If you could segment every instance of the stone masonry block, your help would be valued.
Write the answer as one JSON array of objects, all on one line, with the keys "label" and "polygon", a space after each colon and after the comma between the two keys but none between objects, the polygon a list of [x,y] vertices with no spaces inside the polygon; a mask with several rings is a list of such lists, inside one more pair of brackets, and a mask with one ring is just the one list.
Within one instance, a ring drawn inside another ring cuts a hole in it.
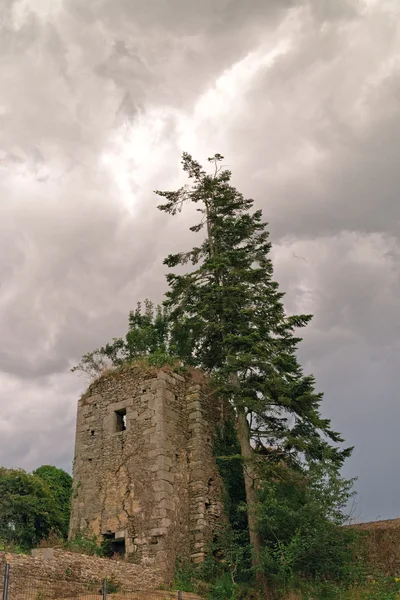
[{"label": "stone masonry block", "polygon": [[201,402],[199,399],[195,399],[197,400],[192,401],[187,404],[187,408],[188,412],[196,411],[201,409]]},{"label": "stone masonry block", "polygon": [[138,415],[137,420],[139,422],[141,422],[147,419],[150,419],[154,413],[153,412],[152,410],[146,409]]},{"label": "stone masonry block", "polygon": [[176,394],[171,391],[167,389],[164,392],[164,397],[169,401],[174,402],[176,399]]},{"label": "stone masonry block", "polygon": [[201,420],[203,416],[203,412],[200,410],[194,410],[196,411],[191,412],[188,417],[190,421],[197,420]]},{"label": "stone masonry block", "polygon": [[151,386],[151,390],[156,391],[160,389],[167,389],[167,381],[163,379],[159,378],[159,379],[154,380]]},{"label": "stone masonry block", "polygon": [[191,475],[192,481],[199,480],[200,480],[204,481],[206,477],[206,473],[205,469],[194,469]]},{"label": "stone masonry block", "polygon": [[148,406],[151,409],[157,414],[164,409],[164,397],[162,393],[160,392],[159,394],[157,391],[153,398],[149,401]]},{"label": "stone masonry block", "polygon": [[170,419],[174,421],[178,421],[180,419],[180,415],[178,412],[178,411],[172,409],[166,408],[164,412],[165,416]]},{"label": "stone masonry block", "polygon": [[173,375],[172,375],[174,379],[176,379],[180,382],[185,382],[185,377],[184,377],[181,375],[177,373],[173,373]]},{"label": "stone masonry block", "polygon": [[187,393],[188,394],[190,394],[194,392],[201,392],[202,390],[202,386],[198,383],[193,383],[189,385],[188,384]]},{"label": "stone masonry block", "polygon": [[131,400],[130,399],[126,399],[121,401],[113,403],[108,406],[108,411],[111,412],[120,411],[118,410],[126,409],[131,404]]},{"label": "stone masonry block", "polygon": [[164,500],[168,500],[166,499],[170,498],[170,494],[167,492],[163,490],[154,493],[154,499],[157,504],[159,504]]},{"label": "stone masonry block", "polygon": [[186,397],[186,404],[187,406],[195,401],[200,402],[201,400],[199,395],[196,391],[195,393],[187,394]]},{"label": "stone masonry block", "polygon": [[159,528],[154,528],[149,530],[149,535],[152,536],[162,536],[166,534],[167,532],[167,528],[165,527],[157,527]]},{"label": "stone masonry block", "polygon": [[159,456],[167,456],[169,453],[169,449],[168,451],[167,447],[162,447],[162,445],[160,445],[160,446],[153,450],[147,451],[147,456],[150,460]]},{"label": "stone masonry block", "polygon": [[196,564],[198,564],[204,561],[205,553],[203,552],[196,552],[191,555],[191,557],[192,561]]},{"label": "stone masonry block", "polygon": [[161,470],[167,471],[173,466],[173,462],[171,458],[168,456],[162,455],[158,455],[156,459],[156,463],[158,468]]},{"label": "stone masonry block", "polygon": [[[156,425],[148,427],[147,428],[142,430],[141,433],[143,436],[147,435],[151,435],[155,434],[156,430]],[[131,423],[131,426],[134,426],[134,423]]]},{"label": "stone masonry block", "polygon": [[200,434],[203,430],[203,426],[200,423],[196,422],[192,422],[194,423],[189,423],[188,428],[189,431],[193,434],[199,432]]},{"label": "stone masonry block", "polygon": [[156,475],[158,479],[167,481],[168,482],[172,484],[173,483],[175,478],[174,474],[166,470],[159,470]]},{"label": "stone masonry block", "polygon": [[159,509],[164,509],[168,511],[171,511],[175,509],[175,503],[171,500],[164,497],[158,504]]},{"label": "stone masonry block", "polygon": [[160,370],[157,375],[158,380],[163,380],[173,385],[176,383],[176,380],[164,371]]},{"label": "stone masonry block", "polygon": [[195,550],[201,551],[204,547],[204,541],[196,541],[193,546]]},{"label": "stone masonry block", "polygon": [[168,513],[167,509],[163,508],[158,508],[153,511],[153,517],[158,519],[165,518],[166,518]]},{"label": "stone masonry block", "polygon": [[162,518],[161,521],[160,526],[161,524],[161,528],[165,528],[166,530],[171,524],[171,520],[167,518]]},{"label": "stone masonry block", "polygon": [[167,422],[163,420],[163,421],[157,423],[156,426],[156,433],[165,435],[166,436],[173,436],[175,432],[175,424],[173,423]]},{"label": "stone masonry block", "polygon": [[152,482],[152,489],[156,492],[165,492],[168,494],[172,495],[173,491],[173,487],[170,482],[169,482],[165,480],[159,480]]}]

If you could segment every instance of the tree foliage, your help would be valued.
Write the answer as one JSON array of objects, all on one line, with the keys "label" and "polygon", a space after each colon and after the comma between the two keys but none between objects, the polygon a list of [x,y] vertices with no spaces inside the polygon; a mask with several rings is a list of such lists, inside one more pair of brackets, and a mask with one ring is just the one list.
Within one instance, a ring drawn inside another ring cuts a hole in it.
[{"label": "tree foliage", "polygon": [[169,313],[169,320],[187,341],[183,359],[214,374],[220,394],[226,395],[235,407],[245,409],[250,423],[250,436],[257,444],[278,447],[290,454],[298,453],[320,459],[328,453],[341,462],[350,451],[341,452],[327,443],[327,438],[335,444],[342,441],[340,435],[332,430],[329,421],[320,416],[321,393],[316,393],[313,375],[304,375],[296,356],[298,344],[301,340],[295,332],[310,321],[311,315],[286,315],[282,301],[284,295],[273,278],[273,266],[270,256],[271,244],[261,210],[254,210],[254,200],[245,198],[230,182],[232,172],[219,166],[224,157],[218,154],[208,160],[215,166],[210,175],[189,154],[183,153],[182,165],[192,183],[175,191],[156,191],[166,202],[158,207],[163,211],[173,215],[180,211],[184,203],[193,202],[201,216],[200,221],[189,229],[196,233],[206,230],[203,239],[189,251],[169,255],[164,262],[170,269],[191,264],[192,268],[181,274],[170,272],[167,276],[169,287],[164,303]]},{"label": "tree foliage", "polygon": [[[225,511],[233,528],[238,534],[245,533],[247,529],[246,506],[246,498],[243,474],[243,467],[241,453],[234,421],[230,419],[225,422],[222,426],[216,429],[214,443],[214,452],[218,469],[221,476],[224,482],[224,493],[225,491],[224,505]],[[243,535],[243,540],[248,543],[248,535]]]},{"label": "tree foliage", "polygon": [[27,473],[21,469],[7,469],[0,466],[0,540],[6,545],[14,545],[23,549],[29,549],[35,546],[53,530],[61,534],[64,530],[65,522],[63,512],[58,503],[56,496],[52,491],[49,484],[37,474]]},{"label": "tree foliage", "polygon": [[[287,315],[283,305],[283,294],[273,276],[273,265],[270,257],[271,243],[261,210],[254,210],[254,200],[245,198],[230,182],[232,172],[219,166],[224,158],[218,154],[208,160],[214,165],[213,173],[208,173],[187,153],[183,153],[182,165],[192,183],[174,191],[156,191],[165,200],[158,209],[175,216],[187,201],[194,204],[201,217],[190,229],[196,234],[204,231],[203,237],[191,250],[169,255],[164,262],[169,268],[184,267],[185,272],[169,272],[166,278],[169,286],[165,301],[173,331],[179,331],[186,341],[184,360],[210,373],[219,397],[226,398],[234,409],[245,485],[249,534],[253,552],[253,568],[262,577],[260,563],[261,544],[257,520],[259,500],[257,494],[260,457],[267,461],[275,453],[289,461],[332,460],[340,465],[351,450],[342,450],[336,445],[344,440],[332,429],[329,420],[322,418],[320,411],[322,394],[316,392],[314,376],[304,374],[296,355],[300,339],[296,332],[310,321],[311,315]],[[259,452],[254,452],[255,444]]]},{"label": "tree foliage", "polygon": [[171,339],[170,324],[166,308],[160,305],[156,306],[147,298],[143,304],[138,301],[136,309],[129,313],[128,331],[125,338],[115,338],[104,346],[83,356],[79,364],[71,369],[74,371],[81,371],[94,378],[110,367],[118,367],[125,363],[145,359],[151,364],[158,366],[177,361]]},{"label": "tree foliage", "polygon": [[343,582],[349,576],[353,555],[353,547],[356,537],[355,531],[342,527],[347,519],[346,509],[352,494],[353,480],[346,480],[341,477],[338,467],[333,461],[311,461],[305,469],[291,468],[285,463],[279,463],[274,466],[263,464],[265,471],[260,488],[259,521],[263,545],[263,568],[281,584],[287,584],[300,577],[319,579],[329,578]]},{"label": "tree foliage", "polygon": [[34,471],[33,474],[38,476],[45,482],[46,482],[53,496],[61,516],[61,522],[60,533],[62,537],[67,538],[69,525],[71,504],[72,484],[72,478],[68,473],[61,469],[54,466],[44,465]]}]

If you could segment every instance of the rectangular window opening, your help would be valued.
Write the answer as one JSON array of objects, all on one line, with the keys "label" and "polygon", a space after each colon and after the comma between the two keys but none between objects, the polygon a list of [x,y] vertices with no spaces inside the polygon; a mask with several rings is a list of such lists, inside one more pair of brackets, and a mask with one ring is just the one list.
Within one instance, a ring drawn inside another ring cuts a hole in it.
[{"label": "rectangular window opening", "polygon": [[126,409],[120,409],[122,410],[115,411],[116,417],[116,432],[121,432],[126,430],[127,421],[126,420]]}]

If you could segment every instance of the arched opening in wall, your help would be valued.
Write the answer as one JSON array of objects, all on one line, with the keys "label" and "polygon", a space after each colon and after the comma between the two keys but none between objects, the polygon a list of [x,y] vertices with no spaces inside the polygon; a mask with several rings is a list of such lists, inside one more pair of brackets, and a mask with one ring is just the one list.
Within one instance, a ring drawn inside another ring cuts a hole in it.
[{"label": "arched opening in wall", "polygon": [[125,542],[125,538],[116,538],[114,533],[108,533],[103,535],[103,544],[104,556],[109,558],[115,555],[119,555],[124,556],[126,552]]}]

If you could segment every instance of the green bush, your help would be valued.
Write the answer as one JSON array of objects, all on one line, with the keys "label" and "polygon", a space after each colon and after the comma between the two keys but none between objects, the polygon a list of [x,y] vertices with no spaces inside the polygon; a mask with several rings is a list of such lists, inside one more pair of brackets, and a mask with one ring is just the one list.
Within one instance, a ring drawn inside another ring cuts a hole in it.
[{"label": "green bush", "polygon": [[106,581],[107,593],[110,594],[117,593],[119,592],[121,588],[121,584],[119,580],[118,581],[113,573]]},{"label": "green bush", "polygon": [[238,590],[239,586],[233,580],[231,575],[227,572],[226,572],[216,579],[211,586],[208,596],[208,600],[238,600]]},{"label": "green bush", "polygon": [[173,587],[178,590],[185,592],[195,593],[199,590],[197,585],[199,578],[199,574],[194,565],[190,562],[186,560],[178,559],[175,571],[174,578]]},{"label": "green bush", "polygon": [[26,554],[28,550],[26,548],[14,543],[15,542],[3,540],[0,539],[0,552],[4,552],[18,554]]},{"label": "green bush", "polygon": [[72,552],[84,554],[91,556],[104,556],[105,552],[104,545],[99,545],[97,539],[96,535],[90,533],[86,530],[80,530],[77,534],[73,539],[66,543],[66,549]]},{"label": "green bush", "polygon": [[300,577],[306,580],[331,580],[349,583],[358,580],[362,577],[362,566],[354,562],[354,550],[359,538],[358,533],[352,529],[344,528],[345,515],[343,508],[351,495],[351,482],[341,479],[335,465],[312,464],[307,471],[301,470],[295,471],[281,465],[281,472],[276,471],[273,477],[264,477],[261,485],[259,519],[263,544],[262,561],[263,571],[279,586],[287,587]]}]

